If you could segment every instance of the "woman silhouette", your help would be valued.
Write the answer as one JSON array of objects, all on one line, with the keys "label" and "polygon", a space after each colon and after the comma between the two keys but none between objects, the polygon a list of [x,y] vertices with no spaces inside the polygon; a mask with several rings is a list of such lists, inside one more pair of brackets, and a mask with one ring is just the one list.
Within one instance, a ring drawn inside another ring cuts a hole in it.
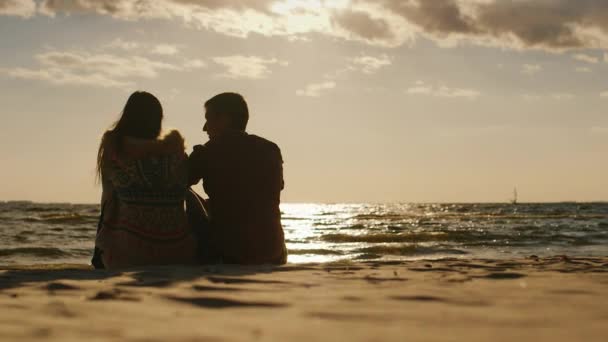
[{"label": "woman silhouette", "polygon": [[110,130],[106,131],[100,144],[97,161],[97,172],[103,188],[101,204],[102,210],[96,241],[96,255],[92,263],[97,267],[116,268],[144,265],[177,264],[191,264],[195,262],[197,241],[188,223],[185,207],[185,199],[188,192],[188,184],[184,141],[179,132],[174,131],[160,139],[163,114],[162,106],[156,97],[146,92],[135,92],[129,98],[119,119]]}]

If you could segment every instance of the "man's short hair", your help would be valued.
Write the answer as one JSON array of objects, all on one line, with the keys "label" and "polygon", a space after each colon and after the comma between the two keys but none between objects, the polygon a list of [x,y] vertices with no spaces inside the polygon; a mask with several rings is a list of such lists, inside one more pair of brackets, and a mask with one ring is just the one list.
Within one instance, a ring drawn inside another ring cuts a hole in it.
[{"label": "man's short hair", "polygon": [[245,131],[248,122],[249,116],[248,106],[243,96],[237,93],[225,92],[227,93],[222,93],[215,96],[205,102],[205,109],[213,115],[230,115],[233,128],[240,130]]}]

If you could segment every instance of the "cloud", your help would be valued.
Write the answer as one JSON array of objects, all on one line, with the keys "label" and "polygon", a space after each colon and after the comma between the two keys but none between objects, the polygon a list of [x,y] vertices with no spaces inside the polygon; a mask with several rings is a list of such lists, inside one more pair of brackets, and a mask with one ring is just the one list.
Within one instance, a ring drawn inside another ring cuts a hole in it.
[{"label": "cloud", "polygon": [[600,97],[604,98],[608,98],[608,91],[603,91],[605,92],[600,93]]},{"label": "cloud", "polygon": [[409,95],[410,94],[431,95],[434,92],[433,87],[425,85],[421,82],[416,82],[418,83],[414,86],[407,89],[406,91]]},{"label": "cloud", "polygon": [[103,45],[104,48],[109,49],[117,49],[127,51],[133,51],[138,50],[139,53],[153,54],[158,55],[170,56],[177,55],[180,51],[180,47],[176,45],[170,44],[157,44],[140,42],[128,41],[124,40],[121,38],[117,38],[107,44]]},{"label": "cloud", "polygon": [[371,75],[377,73],[381,69],[392,65],[392,58],[385,54],[373,56],[365,54],[358,55],[360,56],[346,58],[344,65],[345,66],[331,72],[325,74],[323,78],[330,80],[334,80],[342,78],[343,76],[355,73],[362,73],[367,75]]},{"label": "cloud", "polygon": [[600,59],[597,57],[584,54],[580,53],[582,54],[577,54],[573,56],[574,59],[579,61],[588,63],[592,64],[596,64],[598,63]]},{"label": "cloud", "polygon": [[36,4],[34,0],[0,0],[0,15],[15,16],[23,17],[28,18],[36,14]]},{"label": "cloud", "polygon": [[536,101],[541,100],[542,97],[540,95],[536,94],[523,94],[522,97],[524,100],[532,102],[532,101]]},{"label": "cloud", "polygon": [[280,61],[274,58],[268,59],[255,56],[247,56],[233,55],[235,56],[219,57],[212,58],[214,62],[223,66],[227,69],[226,73],[219,75],[224,77],[238,79],[262,79],[267,77],[271,72],[268,66],[278,64],[283,66],[287,66],[287,62]]},{"label": "cloud", "polygon": [[[119,18],[135,19],[143,17],[151,18],[154,17],[159,18],[171,16],[175,16],[177,10],[188,11],[188,13],[181,13],[185,16],[194,13],[206,10],[227,9],[225,10],[242,11],[251,10],[261,12],[268,12],[272,4],[276,2],[272,0],[73,0],[69,1],[61,0],[42,0],[41,9],[49,14],[60,13],[76,13],[81,12],[102,14],[109,15]],[[163,14],[162,11],[172,10]]]},{"label": "cloud", "polygon": [[394,47],[399,46],[407,42],[413,42],[415,38],[415,33],[412,26],[400,19],[392,13],[375,6],[370,6],[369,3],[365,3],[360,8],[339,10],[332,13],[330,19],[331,26],[328,34],[351,40],[362,41],[372,45],[377,45],[389,47]]},{"label": "cloud", "polygon": [[134,80],[140,78],[157,78],[162,71],[182,71],[193,67],[195,65],[180,65],[157,61],[145,57],[135,56],[126,57],[110,54],[96,54],[84,51],[52,51],[39,54],[35,57],[40,65],[36,68],[7,68],[0,70],[0,74],[4,74],[12,78],[44,81],[61,85],[82,85],[104,87],[127,87],[132,85]]},{"label": "cloud", "polygon": [[438,97],[453,98],[461,98],[470,100],[474,100],[478,98],[482,94],[478,91],[473,89],[459,88],[452,88],[445,86],[441,86],[435,87],[428,85],[421,81],[417,81],[415,85],[407,89],[406,93],[410,95],[421,95]]},{"label": "cloud", "polygon": [[41,5],[41,12],[52,16],[63,13],[94,13],[100,15],[107,15],[122,20],[154,19],[175,20],[180,20],[186,23],[189,27],[217,32],[225,35],[244,38],[253,33],[268,36],[284,36],[291,39],[310,33],[320,33],[336,37],[340,36],[347,39],[359,39],[346,32],[332,29],[332,17],[336,10],[347,6],[350,1],[290,0],[227,0],[223,1],[219,0],[91,0],[65,1],[44,0]]},{"label": "cloud", "polygon": [[418,27],[421,33],[436,41],[470,42],[474,44],[522,49],[541,49],[555,51],[588,48],[608,48],[608,2],[601,0],[515,0],[437,0],[429,1],[417,0],[405,1],[383,0],[384,5]]},{"label": "cloud", "polygon": [[382,68],[391,65],[392,63],[391,59],[386,55],[376,56],[378,57],[372,56],[364,55],[358,57],[352,58],[350,62],[353,69],[358,70],[366,74],[373,74]]},{"label": "cloud", "polygon": [[167,1],[162,0],[158,1],[146,0],[141,1],[133,0],[75,0],[71,1],[57,0],[43,0],[39,7],[39,12],[44,15],[53,16],[60,14],[68,14],[91,13],[102,15],[108,15],[119,19],[130,20],[157,18],[171,19],[171,13],[161,13]]},{"label": "cloud", "polygon": [[131,87],[133,83],[125,80],[115,79],[101,73],[93,73],[81,74],[68,70],[64,70],[55,68],[43,69],[11,68],[13,69],[0,69],[0,74],[5,74],[12,78],[18,79],[43,81],[58,85],[78,85],[93,86],[107,88],[117,87],[122,88]]},{"label": "cloud", "polygon": [[98,72],[117,77],[132,77],[153,78],[157,77],[160,70],[179,70],[179,67],[164,62],[154,61],[147,58],[138,56],[126,57],[108,54],[93,54],[85,52],[70,52],[53,51],[40,54],[36,57],[45,67],[67,69],[78,71],[91,72]]},{"label": "cloud", "polygon": [[191,59],[193,60],[188,60],[184,63],[184,67],[188,69],[199,69],[207,67],[207,64],[203,61],[199,59]]},{"label": "cloud", "polygon": [[[589,48],[608,49],[608,2],[604,0],[353,0],[78,0],[70,1],[41,0],[38,12],[49,15],[76,13],[92,13],[111,16],[123,20],[153,19],[180,20],[191,27],[212,31],[236,37],[246,37],[253,33],[268,36],[282,36],[292,39],[311,34],[320,34],[334,38],[358,41],[368,44],[391,47],[412,43],[421,36],[432,40],[441,46],[450,47],[465,43],[478,45],[516,49],[538,49],[550,51],[580,50]],[[0,0],[0,13],[25,16],[32,15],[34,1]]]},{"label": "cloud", "polygon": [[104,46],[108,48],[109,48],[125,50],[128,51],[137,49],[140,47],[140,43],[135,42],[131,41],[126,41],[121,38],[117,38]]},{"label": "cloud", "polygon": [[522,72],[526,74],[535,74],[541,71],[542,70],[542,66],[535,64],[524,64],[522,68]]},{"label": "cloud", "polygon": [[567,101],[575,99],[577,97],[574,94],[565,92],[559,92],[561,93],[541,94],[533,94],[527,93],[522,95],[522,98],[527,101],[534,102],[532,101],[548,100],[563,101]]},{"label": "cloud", "polygon": [[474,19],[466,16],[462,12],[458,2],[454,1],[445,1],[441,0],[429,1],[396,1],[384,0],[385,6],[427,32],[432,34],[445,35],[454,33],[467,34],[477,33],[479,30],[476,28]]},{"label": "cloud", "polygon": [[333,89],[338,85],[335,82],[331,81],[326,82],[309,84],[304,89],[296,91],[296,95],[300,96],[311,97],[320,97],[322,92]]},{"label": "cloud", "polygon": [[[128,51],[132,53],[135,49],[139,53],[145,53],[154,55],[175,56],[180,52],[179,46],[170,44],[157,44],[126,41],[121,38],[117,38],[107,44],[102,46],[106,49],[116,49]],[[194,58],[195,59],[184,59],[183,68],[188,70],[199,69],[207,67],[207,63],[203,60]]]},{"label": "cloud", "polygon": [[551,94],[551,98],[558,101],[567,100],[571,100],[575,98],[575,95],[570,93],[553,93],[555,94]]},{"label": "cloud", "polygon": [[154,47],[151,51],[151,53],[161,55],[174,55],[178,53],[179,52],[179,48],[177,46],[168,44],[161,44],[154,46]]}]

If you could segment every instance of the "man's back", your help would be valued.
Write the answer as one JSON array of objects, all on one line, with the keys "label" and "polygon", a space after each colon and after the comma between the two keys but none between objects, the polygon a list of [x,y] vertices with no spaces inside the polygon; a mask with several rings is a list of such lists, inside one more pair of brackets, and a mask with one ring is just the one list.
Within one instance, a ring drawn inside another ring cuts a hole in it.
[{"label": "man's back", "polygon": [[268,263],[284,263],[286,258],[284,236],[280,220],[280,192],[283,188],[282,159],[280,150],[277,145],[263,138],[242,132],[234,132],[213,139],[203,146],[196,146],[189,159],[190,181],[195,182],[202,178],[204,190],[209,196],[211,223],[210,243],[227,263],[251,264]]}]

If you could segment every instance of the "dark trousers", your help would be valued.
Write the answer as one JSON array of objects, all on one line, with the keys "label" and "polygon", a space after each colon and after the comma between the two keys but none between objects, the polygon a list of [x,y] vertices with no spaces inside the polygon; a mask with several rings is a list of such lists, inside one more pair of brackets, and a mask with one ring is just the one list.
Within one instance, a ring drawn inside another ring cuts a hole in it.
[{"label": "dark trousers", "polygon": [[197,193],[190,189],[187,194],[186,199],[186,209],[190,226],[198,240],[197,256],[199,264],[214,264],[222,262],[220,253],[217,249],[212,237],[209,211],[207,209],[205,205],[205,200],[198,195]]}]

